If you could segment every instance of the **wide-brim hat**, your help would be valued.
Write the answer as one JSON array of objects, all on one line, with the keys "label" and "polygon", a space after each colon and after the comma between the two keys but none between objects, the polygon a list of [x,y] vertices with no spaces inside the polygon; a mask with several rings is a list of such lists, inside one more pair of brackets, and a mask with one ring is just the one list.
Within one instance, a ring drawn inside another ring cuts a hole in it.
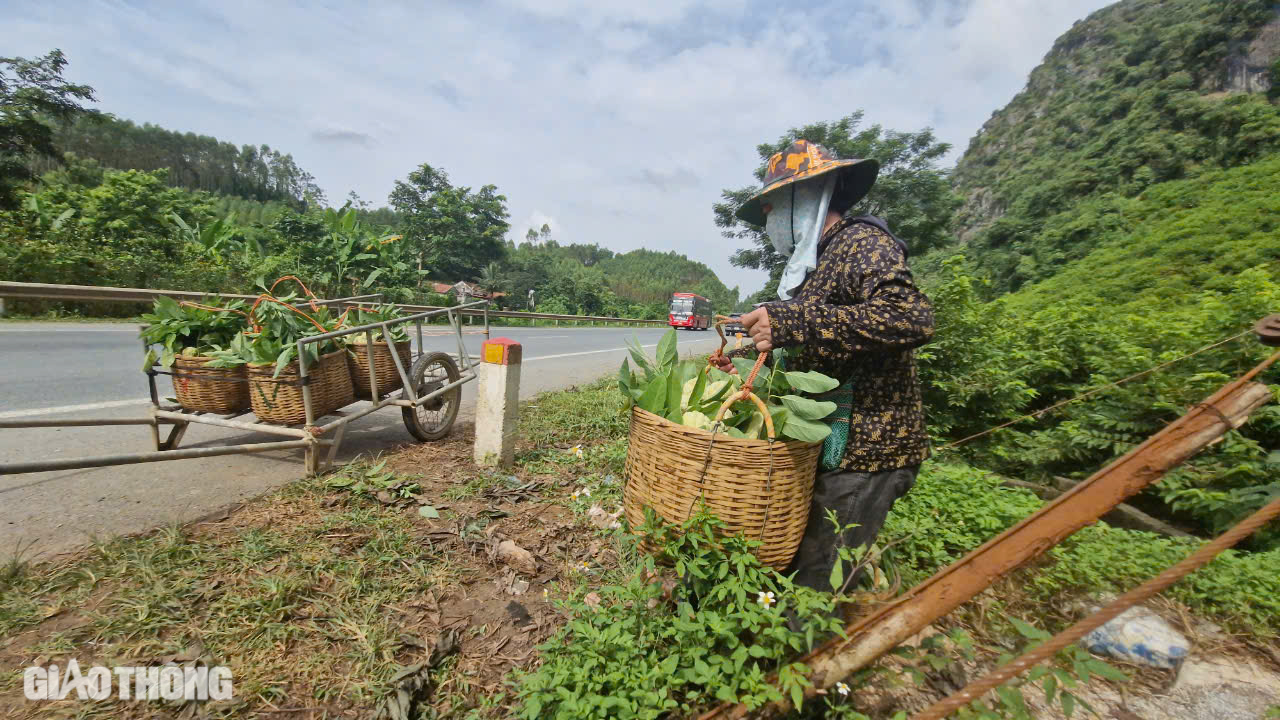
[{"label": "wide-brim hat", "polygon": [[833,172],[840,173],[840,178],[833,196],[833,204],[839,197],[846,208],[864,197],[874,184],[879,170],[879,162],[873,159],[837,159],[828,149],[802,139],[794,142],[786,149],[773,155],[768,161],[761,191],[745,202],[735,214],[738,218],[750,224],[761,226],[765,224],[766,215],[763,210],[762,196],[786,186]]}]

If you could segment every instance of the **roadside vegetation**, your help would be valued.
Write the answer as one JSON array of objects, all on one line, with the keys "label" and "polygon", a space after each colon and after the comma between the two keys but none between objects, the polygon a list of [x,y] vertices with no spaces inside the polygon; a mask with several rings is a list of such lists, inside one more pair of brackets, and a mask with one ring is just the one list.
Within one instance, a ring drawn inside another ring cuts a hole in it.
[{"label": "roadside vegetation", "polygon": [[[731,700],[757,704],[803,688],[806,679],[793,658],[837,629],[832,607],[857,614],[892,596],[881,577],[914,584],[1038,508],[1041,502],[1025,490],[1005,488],[999,477],[957,462],[928,462],[915,489],[895,507],[882,537],[883,552],[863,585],[836,596],[800,588],[754,560],[744,539],[710,542],[715,519],[697,515],[680,536],[652,527],[665,564],[642,551],[619,517],[628,425],[615,380],[540,396],[522,409],[522,441],[513,473],[489,472],[469,467],[470,439],[464,430],[438,444],[417,445],[291,485],[227,514],[190,525],[101,542],[67,560],[9,564],[0,588],[0,698],[20,698],[23,667],[73,657],[102,664],[189,663],[230,666],[236,698],[203,706],[210,716],[365,717],[411,686],[409,717],[651,717]],[[1098,591],[1127,589],[1191,551],[1197,543],[1097,525],[1080,533],[865,673],[806,706],[803,713],[849,718],[892,717],[898,709],[938,696],[951,673],[977,671],[1079,618]],[[1210,619],[1223,627],[1236,653],[1265,653],[1280,633],[1280,551],[1228,553],[1168,591],[1165,615],[1184,627]],[[1043,684],[1050,675],[1083,703],[1097,683],[1164,683],[1162,671],[1112,667],[1072,651],[1017,695],[1043,708]],[[170,703],[82,702],[73,696],[51,706],[79,717],[163,717],[185,710]],[[1019,701],[1007,692],[989,699],[990,717],[1020,717]],[[43,717],[51,707],[7,700],[6,717]],[[763,682],[781,669],[781,687]]]},{"label": "roadside vegetation", "polygon": [[[718,310],[729,313],[740,302],[737,288],[728,289],[707,266],[674,252],[634,251],[620,254],[595,244],[560,244],[550,228],[511,228],[506,198],[493,183],[476,188],[456,185],[445,170],[423,162],[396,182],[383,207],[375,207],[352,192],[341,202],[328,200],[311,175],[289,155],[265,146],[241,145],[121,119],[91,110],[94,89],[63,80],[68,58],[56,50],[38,59],[0,58],[0,133],[15,140],[0,150],[0,276],[10,281],[133,287],[253,294],[263,278],[291,275],[308,278],[319,296],[333,297],[379,293],[394,303],[456,305],[456,294],[440,292],[464,280],[493,296],[494,308],[527,310],[532,289],[535,309],[549,313],[664,319],[672,291],[696,292],[711,298]],[[122,315],[133,311],[128,305],[12,301],[7,311],[24,314]]]}]

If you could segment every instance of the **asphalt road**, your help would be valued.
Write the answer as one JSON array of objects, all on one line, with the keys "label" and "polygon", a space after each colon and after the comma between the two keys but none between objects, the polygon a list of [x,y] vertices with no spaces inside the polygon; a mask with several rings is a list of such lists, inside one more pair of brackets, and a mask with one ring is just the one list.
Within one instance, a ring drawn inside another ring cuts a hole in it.
[{"label": "asphalt road", "polygon": [[[301,450],[150,463],[83,470],[0,476],[0,561],[22,544],[27,558],[70,551],[93,539],[137,532],[201,517],[302,476]],[[148,413],[147,383],[140,370],[142,350],[133,324],[0,323],[0,419],[95,417],[143,417]],[[664,332],[663,328],[562,327],[506,328],[494,326],[492,337],[510,337],[523,344],[521,398],[590,381],[616,370],[625,353],[625,341],[634,336],[650,351]],[[0,429],[0,463],[153,450],[146,426]],[[341,460],[389,449],[413,440],[403,426],[399,408],[387,408],[351,423],[340,453]],[[278,437],[192,424],[182,442],[183,448],[272,441]],[[708,352],[718,343],[714,332],[679,333],[681,353]],[[456,341],[435,325],[425,343],[427,350],[456,351]],[[465,385],[458,423],[469,422],[474,416],[475,382]],[[483,337],[480,326],[464,326],[468,354],[478,354]],[[161,396],[171,396],[167,378],[160,378]]]}]

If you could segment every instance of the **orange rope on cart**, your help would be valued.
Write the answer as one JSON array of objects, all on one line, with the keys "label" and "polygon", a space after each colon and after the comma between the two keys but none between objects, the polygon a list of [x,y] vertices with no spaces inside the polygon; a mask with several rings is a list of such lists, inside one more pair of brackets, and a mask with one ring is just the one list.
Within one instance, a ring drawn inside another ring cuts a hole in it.
[{"label": "orange rope on cart", "polygon": [[291,280],[297,283],[303,290],[309,299],[308,301],[314,311],[317,311],[319,308],[316,301],[316,297],[303,282],[297,276],[289,275],[276,279],[268,290],[268,293],[273,293],[276,286],[281,282],[287,280]]}]

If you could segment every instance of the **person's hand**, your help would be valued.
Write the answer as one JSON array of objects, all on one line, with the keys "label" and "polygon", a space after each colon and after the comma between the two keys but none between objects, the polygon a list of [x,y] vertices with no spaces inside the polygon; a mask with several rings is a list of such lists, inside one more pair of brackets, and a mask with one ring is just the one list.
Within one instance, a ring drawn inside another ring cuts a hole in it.
[{"label": "person's hand", "polygon": [[713,355],[711,359],[715,367],[723,372],[730,374],[736,374],[737,370],[733,365],[731,359],[728,355],[723,355],[715,356]]},{"label": "person's hand", "polygon": [[740,320],[746,332],[751,338],[757,350],[761,352],[767,352],[773,350],[770,319],[765,305],[741,316]]}]

